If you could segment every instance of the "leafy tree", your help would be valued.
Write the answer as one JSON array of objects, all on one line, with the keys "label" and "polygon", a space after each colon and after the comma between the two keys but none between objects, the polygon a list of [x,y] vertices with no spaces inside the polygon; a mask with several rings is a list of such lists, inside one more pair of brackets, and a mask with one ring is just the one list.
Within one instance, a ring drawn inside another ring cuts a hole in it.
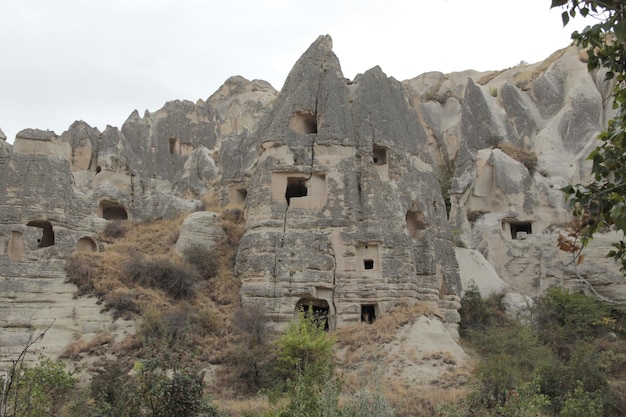
[{"label": "leafy tree", "polygon": [[43,339],[48,330],[52,327],[54,320],[49,326],[38,334],[32,328],[29,333],[27,341],[24,347],[15,358],[7,361],[10,365],[3,373],[0,378],[0,417],[36,417],[53,415],[66,401],[73,389],[77,381],[72,372],[66,371],[63,363],[42,356],[34,366],[29,366],[26,360],[27,354],[32,346]]},{"label": "leafy tree", "polygon": [[325,331],[323,323],[319,323],[311,309],[306,312],[302,309],[298,315],[298,320],[291,323],[284,334],[276,341],[277,353],[276,361],[278,377],[275,387],[269,392],[271,401],[275,403],[286,396],[287,402],[278,413],[281,417],[307,417],[329,415],[328,413],[322,413],[322,409],[335,409],[332,405],[337,403],[339,388],[333,384],[339,383],[333,378],[334,358],[333,347],[336,339]]},{"label": "leafy tree", "polygon": [[[595,17],[598,23],[587,27],[582,32],[574,31],[572,37],[577,45],[586,48],[588,56],[588,70],[605,69],[607,80],[614,80],[615,84],[613,91],[613,107],[616,111],[615,117],[609,121],[607,129],[599,135],[600,144],[588,157],[593,161],[591,181],[586,185],[579,184],[567,186],[563,190],[567,195],[577,218],[577,232],[584,248],[595,233],[605,227],[614,226],[616,230],[626,233],[626,46],[626,6],[623,1],[611,0],[552,0],[551,8],[560,7],[566,9],[562,14],[563,24],[567,25],[570,19],[578,15]],[[621,270],[626,275],[626,244],[623,239],[613,244],[613,249],[606,255],[621,263]]]}]

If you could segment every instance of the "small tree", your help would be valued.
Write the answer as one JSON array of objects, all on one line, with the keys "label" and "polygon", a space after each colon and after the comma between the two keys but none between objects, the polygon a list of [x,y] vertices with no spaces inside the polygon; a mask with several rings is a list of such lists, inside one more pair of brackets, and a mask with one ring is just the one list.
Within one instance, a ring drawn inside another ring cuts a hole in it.
[{"label": "small tree", "polygon": [[58,409],[66,400],[77,382],[72,373],[65,370],[65,365],[61,362],[44,357],[40,357],[38,363],[33,366],[28,366],[25,360],[28,352],[32,346],[43,338],[54,322],[53,322],[44,330],[38,334],[31,330],[25,346],[15,359],[11,361],[11,367],[4,372],[0,400],[0,417],[41,417],[54,415]]},{"label": "small tree", "polygon": [[[584,247],[594,234],[605,227],[612,226],[618,231],[626,232],[626,162],[626,6],[623,1],[607,0],[552,0],[552,7],[563,7],[562,19],[565,26],[571,18],[580,15],[584,17],[590,15],[596,18],[597,23],[587,27],[581,32],[576,31],[571,35],[576,44],[585,48],[588,55],[588,70],[606,69],[606,80],[616,80],[613,92],[613,107],[616,111],[616,116],[608,122],[607,130],[599,134],[600,145],[588,156],[593,162],[591,180],[586,184],[577,184],[568,186],[563,189],[574,209],[574,214],[577,218],[577,229],[574,233],[578,234]],[[623,239],[613,244],[613,249],[606,255],[620,262],[622,272],[626,275],[626,244]]]},{"label": "small tree", "polygon": [[311,308],[306,313],[302,309],[298,315],[298,320],[291,323],[285,334],[276,341],[277,351],[277,372],[280,379],[270,393],[270,401],[275,402],[280,398],[287,396],[288,402],[285,409],[280,412],[280,416],[288,416],[299,417],[319,415],[323,404],[334,403],[330,399],[322,397],[327,383],[332,383],[334,363],[333,356],[333,346],[336,340],[325,331],[323,325],[317,321]]}]

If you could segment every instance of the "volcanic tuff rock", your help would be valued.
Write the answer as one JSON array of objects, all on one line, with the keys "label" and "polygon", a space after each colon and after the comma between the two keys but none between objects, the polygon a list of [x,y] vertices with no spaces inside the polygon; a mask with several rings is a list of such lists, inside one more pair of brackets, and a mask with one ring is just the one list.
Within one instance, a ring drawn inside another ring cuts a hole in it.
[{"label": "volcanic tuff rock", "polygon": [[[110,219],[149,220],[202,210],[207,194],[216,195],[220,204],[244,208],[247,227],[236,259],[243,303],[261,303],[278,325],[291,319],[299,306],[312,305],[318,314],[328,314],[331,327],[374,319],[402,304],[426,304],[454,331],[462,276],[465,280],[500,277],[513,292],[534,296],[553,283],[586,288],[586,280],[606,297],[626,300],[626,287],[614,264],[601,257],[614,235],[596,238],[585,263],[575,269],[556,248],[557,234],[570,219],[560,187],[587,178],[590,168],[585,158],[610,115],[610,87],[600,74],[588,74],[582,53],[575,46],[557,52],[542,63],[518,66],[499,72],[428,73],[400,83],[376,67],[350,81],[344,78],[328,36],[317,39],[295,65],[279,94],[265,81],[231,77],[206,102],[172,101],[156,112],[132,113],[120,129],[109,126],[102,132],[78,120],[62,135],[28,128],[18,134],[12,146],[0,135],[0,339],[2,347],[18,348],[29,321],[41,328],[55,318],[54,339],[47,339],[48,352],[55,355],[76,335],[87,337],[112,326],[92,298],[73,298],[74,286],[65,283],[64,262],[73,252],[104,250],[98,236]],[[217,236],[195,228],[186,236],[208,242]],[[463,251],[460,276],[454,246],[463,246],[475,252]],[[200,215],[210,229],[214,217],[208,213]]]},{"label": "volcanic tuff rock", "polygon": [[299,306],[311,305],[322,314],[328,314],[331,328],[351,321],[370,320],[399,304],[431,303],[455,314],[460,286],[457,264],[446,219],[445,207],[428,153],[424,151],[426,134],[405,97],[400,83],[385,76],[380,67],[373,68],[351,82],[344,78],[328,37],[320,37],[294,66],[268,117],[263,120],[258,132],[258,160],[250,175],[246,204],[247,231],[241,241],[237,261],[237,272],[242,280],[243,300],[263,304],[277,321],[291,321]]}]

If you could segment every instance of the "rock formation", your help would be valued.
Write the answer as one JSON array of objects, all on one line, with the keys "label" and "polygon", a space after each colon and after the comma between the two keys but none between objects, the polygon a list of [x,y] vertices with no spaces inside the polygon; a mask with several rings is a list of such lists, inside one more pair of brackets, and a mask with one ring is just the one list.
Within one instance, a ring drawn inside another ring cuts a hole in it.
[{"label": "rock formation", "polygon": [[[74,335],[90,335],[111,327],[111,320],[91,298],[74,298],[74,286],[65,283],[64,261],[76,251],[102,251],[99,234],[110,220],[143,221],[203,210],[207,195],[216,195],[218,205],[245,207],[246,231],[241,241],[235,267],[242,284],[241,302],[262,304],[278,326],[290,319],[300,306],[312,306],[316,313],[327,315],[330,328],[373,319],[401,305],[425,304],[453,330],[456,323],[461,280],[491,278],[484,288],[501,288],[500,277],[508,291],[531,296],[556,283],[585,289],[588,281],[605,297],[626,300],[626,286],[615,265],[602,257],[613,235],[598,236],[584,264],[574,268],[556,248],[557,233],[571,220],[560,187],[586,178],[590,170],[585,158],[610,115],[610,87],[600,74],[588,74],[583,55],[575,46],[557,52],[542,63],[518,66],[501,72],[428,73],[400,83],[376,67],[350,81],[344,78],[329,36],[318,38],[294,66],[280,94],[264,81],[231,77],[206,102],[172,101],[156,112],[132,113],[120,129],[109,126],[102,132],[78,120],[61,134],[30,129],[19,132],[12,146],[0,135],[0,345],[9,349],[19,347],[26,326],[44,327],[54,318],[55,338],[47,341],[49,353],[57,354]],[[212,212],[189,217],[180,247],[217,236]],[[454,245],[467,247],[461,253],[459,270]]]},{"label": "rock formation", "polygon": [[429,156],[425,149],[426,135],[414,111],[406,100],[400,83],[387,77],[377,66],[351,82],[344,78],[328,37],[320,37],[295,65],[258,132],[258,156],[256,166],[250,171],[245,214],[248,229],[241,242],[237,260],[237,273],[242,278],[242,300],[262,303],[277,321],[290,321],[299,308],[312,305],[315,310],[328,315],[331,328],[352,321],[368,321],[399,304],[430,303],[450,312],[450,318],[456,313],[460,282],[443,201]]}]

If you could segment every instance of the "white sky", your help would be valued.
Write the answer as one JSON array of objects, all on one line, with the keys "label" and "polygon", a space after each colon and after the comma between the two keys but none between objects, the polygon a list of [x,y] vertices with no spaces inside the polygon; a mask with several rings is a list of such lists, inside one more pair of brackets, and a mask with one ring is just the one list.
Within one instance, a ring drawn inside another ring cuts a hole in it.
[{"label": "white sky", "polygon": [[351,78],[379,64],[387,75],[403,80],[431,71],[498,70],[514,66],[522,60],[532,63],[545,59],[553,52],[570,44],[570,31],[585,26],[581,21],[562,29],[560,10],[550,10],[550,0],[288,0],[0,0],[0,126],[11,143],[18,131],[27,128],[50,129],[61,135],[74,120],[82,120],[103,131],[107,124],[120,127],[132,111],[157,110],[168,100],[208,98],[231,75],[266,80],[279,90],[296,60],[320,34],[330,34],[345,76]]}]

